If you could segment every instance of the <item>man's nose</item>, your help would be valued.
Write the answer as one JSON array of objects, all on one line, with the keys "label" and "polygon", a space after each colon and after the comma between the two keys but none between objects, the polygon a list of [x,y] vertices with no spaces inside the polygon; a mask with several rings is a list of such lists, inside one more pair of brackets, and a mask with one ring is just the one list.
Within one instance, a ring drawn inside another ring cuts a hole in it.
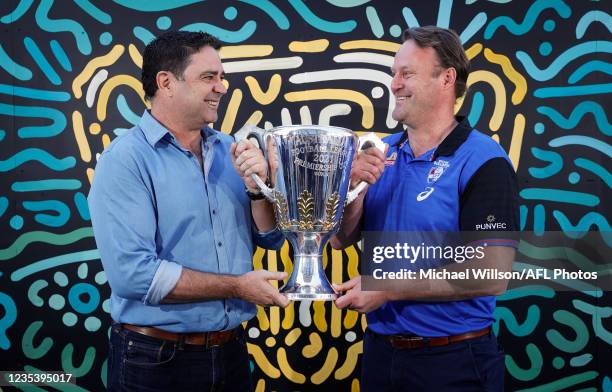
[{"label": "man's nose", "polygon": [[220,81],[216,83],[214,90],[217,93],[221,94],[225,94],[227,93],[227,89],[223,83],[224,82]]},{"label": "man's nose", "polygon": [[392,92],[394,93],[403,87],[402,86],[401,77],[398,73],[393,76],[390,87]]}]

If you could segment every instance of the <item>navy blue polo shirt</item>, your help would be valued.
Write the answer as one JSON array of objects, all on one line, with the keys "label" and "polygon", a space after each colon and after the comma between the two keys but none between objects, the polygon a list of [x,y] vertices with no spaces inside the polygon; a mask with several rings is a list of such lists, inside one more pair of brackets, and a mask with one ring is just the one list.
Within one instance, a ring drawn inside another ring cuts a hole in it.
[{"label": "navy blue polo shirt", "polygon": [[[500,145],[488,136],[471,128],[463,118],[458,118],[459,123],[439,146],[415,158],[407,141],[407,131],[388,136],[384,140],[389,146],[385,169],[379,180],[369,188],[364,201],[363,231],[440,231],[447,232],[487,230],[494,231],[518,231],[518,188],[516,176],[508,156]],[[411,334],[430,337],[455,335],[484,328],[494,322],[495,296],[485,296],[466,300],[433,302],[401,301],[390,301],[378,309],[367,314],[368,327],[379,334]],[[516,241],[498,240],[495,245],[517,246]],[[496,224],[490,224],[493,218]]]}]

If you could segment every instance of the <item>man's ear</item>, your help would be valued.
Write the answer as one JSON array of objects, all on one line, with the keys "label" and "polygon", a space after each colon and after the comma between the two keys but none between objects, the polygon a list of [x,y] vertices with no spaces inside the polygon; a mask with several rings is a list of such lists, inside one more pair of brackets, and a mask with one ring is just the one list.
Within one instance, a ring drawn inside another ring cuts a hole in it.
[{"label": "man's ear", "polygon": [[455,68],[451,67],[443,71],[442,75],[442,85],[444,89],[447,89],[454,88],[456,82],[457,74]]},{"label": "man's ear", "polygon": [[158,92],[168,97],[172,97],[173,93],[172,84],[173,86],[174,77],[171,72],[165,71],[159,71],[156,76],[156,81],[158,89]]}]

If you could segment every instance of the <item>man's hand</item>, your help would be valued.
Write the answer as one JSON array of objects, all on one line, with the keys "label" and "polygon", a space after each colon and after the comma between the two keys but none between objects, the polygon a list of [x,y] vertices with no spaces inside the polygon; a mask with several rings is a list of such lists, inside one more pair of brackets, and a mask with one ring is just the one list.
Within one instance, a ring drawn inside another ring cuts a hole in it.
[{"label": "man's hand", "polygon": [[387,301],[386,292],[380,291],[361,291],[361,276],[358,276],[342,284],[338,285],[333,285],[336,290],[342,292],[349,291],[335,300],[335,305],[340,309],[347,308],[363,313],[370,312],[379,308]]},{"label": "man's hand", "polygon": [[287,297],[279,293],[278,289],[270,284],[269,280],[282,280],[287,278],[287,273],[283,272],[274,272],[266,270],[255,270],[242,275],[238,277],[237,296],[249,302],[264,306],[272,306],[276,305],[285,308],[290,302]]},{"label": "man's hand", "polygon": [[388,145],[385,145],[385,151],[381,152],[377,147],[370,147],[358,154],[354,158],[351,170],[351,188],[354,188],[359,182],[364,181],[371,185],[375,183],[381,176],[385,167],[385,162]]},{"label": "man's hand", "polygon": [[266,182],[268,177],[268,165],[260,149],[247,140],[244,140],[238,143],[232,143],[230,149],[230,153],[234,167],[243,180],[248,190],[257,193],[260,191],[254,180],[251,178],[251,174],[255,173],[260,177],[263,182]]}]

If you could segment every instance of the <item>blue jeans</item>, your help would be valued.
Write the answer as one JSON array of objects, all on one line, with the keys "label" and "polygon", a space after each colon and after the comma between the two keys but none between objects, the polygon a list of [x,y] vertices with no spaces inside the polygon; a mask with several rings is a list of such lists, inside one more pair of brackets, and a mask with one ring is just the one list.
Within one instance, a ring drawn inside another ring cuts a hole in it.
[{"label": "blue jeans", "polygon": [[252,391],[250,368],[245,335],[243,330],[237,338],[221,346],[207,348],[203,346],[181,344],[149,337],[123,328],[118,324],[114,324],[111,329],[107,387],[109,391],[128,391],[132,392],[147,391]]},{"label": "blue jeans", "polygon": [[362,362],[361,390],[365,392],[374,391],[378,392],[415,391],[504,391],[504,354],[495,337],[492,333],[480,337],[451,344],[446,346],[415,349],[401,349],[395,348],[381,336],[367,330],[364,337],[364,350]]}]

